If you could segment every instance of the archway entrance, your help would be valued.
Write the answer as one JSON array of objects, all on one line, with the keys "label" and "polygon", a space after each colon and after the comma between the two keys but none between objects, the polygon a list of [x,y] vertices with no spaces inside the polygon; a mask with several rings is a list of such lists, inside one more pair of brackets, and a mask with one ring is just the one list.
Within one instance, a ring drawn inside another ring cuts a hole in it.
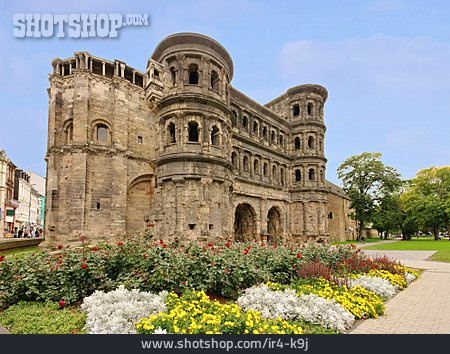
[{"label": "archway entrance", "polygon": [[127,201],[126,224],[126,230],[129,235],[143,232],[147,229],[150,218],[151,209],[153,201],[154,187],[152,180],[153,175],[144,175],[134,180],[130,185],[127,191]]},{"label": "archway entrance", "polygon": [[239,204],[236,209],[235,214],[234,230],[235,236],[235,241],[242,241],[242,242],[251,240],[256,237],[256,222],[255,218],[256,214],[253,208],[249,204],[243,203],[245,204]]},{"label": "archway entrance", "polygon": [[281,219],[280,214],[277,208],[273,207],[269,210],[267,218],[268,242],[274,242],[278,241],[281,237],[282,232]]}]

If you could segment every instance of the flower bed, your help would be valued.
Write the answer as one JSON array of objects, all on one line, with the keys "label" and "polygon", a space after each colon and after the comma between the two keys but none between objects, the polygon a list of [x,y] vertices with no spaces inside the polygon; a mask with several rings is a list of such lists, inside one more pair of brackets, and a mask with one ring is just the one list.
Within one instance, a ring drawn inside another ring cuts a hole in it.
[{"label": "flower bed", "polygon": [[[303,327],[314,333],[322,330],[343,332],[357,319],[376,317],[384,312],[383,302],[405,287],[418,276],[416,272],[386,258],[370,259],[351,246],[344,245],[336,247],[317,244],[269,245],[257,242],[241,243],[226,242],[215,244],[165,242],[161,240],[157,242],[120,242],[116,245],[85,246],[76,249],[57,247],[58,254],[52,254],[48,251],[36,253],[20,259],[3,258],[0,263],[0,307],[5,308],[20,301],[54,301],[66,306],[83,300],[82,308],[87,314],[85,330],[91,333],[153,333],[157,331],[171,333],[257,333],[301,332]],[[238,303],[223,304],[205,297],[206,292]],[[134,324],[141,317],[145,317],[137,329]],[[252,317],[243,323],[239,318]],[[166,299],[165,294],[160,291],[172,292]],[[183,294],[179,298],[173,294]]]}]

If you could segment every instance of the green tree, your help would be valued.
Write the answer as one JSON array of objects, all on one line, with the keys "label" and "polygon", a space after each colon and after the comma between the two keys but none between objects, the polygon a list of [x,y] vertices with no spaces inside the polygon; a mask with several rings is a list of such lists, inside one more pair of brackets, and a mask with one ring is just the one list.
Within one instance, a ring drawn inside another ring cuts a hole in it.
[{"label": "green tree", "polygon": [[405,193],[408,204],[407,208],[409,212],[417,222],[421,223],[425,226],[431,227],[435,240],[439,240],[439,234],[441,226],[446,227],[450,234],[450,166],[434,167],[426,169],[420,170],[411,182],[411,188]]},{"label": "green tree", "polygon": [[338,176],[343,182],[343,186],[352,203],[352,207],[355,211],[355,220],[358,221],[358,239],[361,239],[364,228],[372,219],[376,210],[376,206],[380,203],[383,198],[397,189],[401,183],[400,175],[393,167],[385,166],[381,160],[381,153],[376,152],[374,153],[364,152],[362,154],[350,157],[341,164],[337,170]]},{"label": "green tree", "polygon": [[373,228],[377,229],[381,235],[385,234],[384,235],[385,240],[390,232],[394,231],[399,229],[399,220],[401,219],[400,192],[393,192],[392,194],[388,194],[382,197],[380,201],[376,204],[374,212],[371,219],[373,224]]}]

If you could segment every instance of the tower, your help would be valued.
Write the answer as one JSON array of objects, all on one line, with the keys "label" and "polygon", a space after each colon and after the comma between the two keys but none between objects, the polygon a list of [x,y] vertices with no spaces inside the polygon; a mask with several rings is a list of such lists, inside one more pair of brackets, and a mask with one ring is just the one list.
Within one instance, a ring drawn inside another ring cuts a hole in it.
[{"label": "tower", "polygon": [[233,65],[230,55],[219,43],[206,36],[190,33],[181,33],[167,37],[159,43],[148,62],[146,72],[147,77],[146,98],[153,109],[156,121],[158,138],[154,163],[157,177],[154,207],[155,233],[171,237],[194,239],[211,239],[220,238],[230,234],[230,199],[229,192],[232,185],[231,142],[231,112],[229,108],[230,84],[233,74]]}]

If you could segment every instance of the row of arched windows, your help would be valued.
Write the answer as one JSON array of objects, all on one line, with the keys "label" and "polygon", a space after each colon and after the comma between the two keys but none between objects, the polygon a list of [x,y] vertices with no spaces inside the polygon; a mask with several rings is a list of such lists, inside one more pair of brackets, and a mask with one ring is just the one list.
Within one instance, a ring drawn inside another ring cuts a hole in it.
[{"label": "row of arched windows", "polygon": [[[301,108],[300,104],[296,103],[292,105],[292,109],[291,109],[293,118],[294,117],[297,117],[301,115]],[[307,116],[311,116],[315,114],[315,106],[313,102],[308,102],[306,106],[306,112]],[[322,107],[320,103],[318,103],[318,107],[317,108],[318,112],[317,112],[320,117],[322,114]]]},{"label": "row of arched windows", "polygon": [[[264,124],[261,130],[259,123],[255,118],[250,124],[249,119],[246,115],[243,115],[241,120],[240,126],[243,131],[247,131],[251,135],[262,138],[268,141],[270,144],[284,148],[285,146],[285,141],[284,137],[285,135],[283,132],[277,133],[277,130],[271,129],[269,134],[269,128]],[[232,114],[232,126],[235,127],[239,126],[238,121],[238,114],[233,109]]]},{"label": "row of arched windows", "polygon": [[[254,176],[266,177],[271,178],[272,182],[281,184],[283,187],[285,184],[285,168],[277,165],[273,164],[271,169],[269,168],[270,164],[268,161],[260,162],[260,158],[254,158],[252,165],[250,162],[250,157],[244,153],[242,160],[242,170],[245,172],[253,172]],[[234,150],[232,153],[232,164],[236,169],[240,170],[239,156]]]},{"label": "row of arched windows", "polygon": [[[199,85],[200,79],[199,72],[199,68],[197,64],[193,63],[188,65],[188,85]],[[209,84],[211,89],[217,92],[219,92],[220,79],[217,70],[211,70],[210,75],[210,80]],[[169,70],[171,81],[173,86],[176,86],[178,78],[177,75],[177,71],[175,67],[171,66]]]},{"label": "row of arched windows", "polygon": [[[199,124],[195,121],[190,121],[187,126],[188,132],[188,142],[199,142],[200,134],[200,129]],[[176,126],[173,122],[167,123],[166,132],[166,144],[173,144],[177,143]],[[218,146],[220,145],[220,130],[218,126],[214,124],[210,130],[209,142],[213,145]]]},{"label": "row of arched windows", "polygon": [[[316,173],[315,169],[311,168],[308,171],[308,180],[311,181],[315,181],[316,179]],[[296,182],[301,182],[302,180],[302,173],[300,169],[296,169],[294,173],[295,181]]]},{"label": "row of arched windows", "polygon": [[[315,149],[316,147],[316,141],[314,137],[313,136],[309,136],[306,141],[306,147],[309,149]],[[302,146],[301,138],[298,136],[294,138],[294,148],[295,150],[299,150],[303,147]],[[319,149],[322,150],[322,139],[319,139]]]},{"label": "row of arched windows", "polygon": [[[96,143],[110,143],[110,129],[106,124],[102,123],[98,123],[94,125],[92,132],[91,140]],[[67,123],[66,123],[64,128],[65,142],[67,144],[71,144],[73,141],[73,123],[71,120]]]}]

